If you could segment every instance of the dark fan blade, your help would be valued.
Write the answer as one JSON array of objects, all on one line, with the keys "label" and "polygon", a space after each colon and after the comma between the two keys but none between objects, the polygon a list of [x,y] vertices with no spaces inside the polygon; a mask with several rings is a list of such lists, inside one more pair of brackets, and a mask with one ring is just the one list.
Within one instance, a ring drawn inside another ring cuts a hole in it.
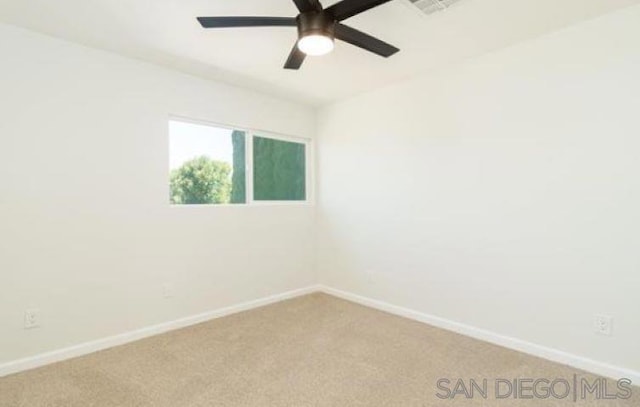
[{"label": "dark fan blade", "polygon": [[296,18],[282,17],[241,17],[198,17],[197,19],[204,28],[220,28],[243,27],[276,26],[297,26]]},{"label": "dark fan blade", "polygon": [[392,0],[344,0],[335,4],[326,9],[326,12],[333,16],[337,21],[341,21],[388,2]]},{"label": "dark fan blade", "polygon": [[303,52],[299,50],[296,43],[293,48],[285,64],[284,68],[287,69],[296,70],[300,68],[306,56]]},{"label": "dark fan blade", "polygon": [[322,7],[318,0],[293,0],[296,6],[301,13],[312,11],[322,11]]},{"label": "dark fan blade", "polygon": [[360,31],[340,23],[337,23],[335,27],[335,37],[341,40],[379,55],[384,57],[388,57],[399,51],[399,49],[385,42]]}]

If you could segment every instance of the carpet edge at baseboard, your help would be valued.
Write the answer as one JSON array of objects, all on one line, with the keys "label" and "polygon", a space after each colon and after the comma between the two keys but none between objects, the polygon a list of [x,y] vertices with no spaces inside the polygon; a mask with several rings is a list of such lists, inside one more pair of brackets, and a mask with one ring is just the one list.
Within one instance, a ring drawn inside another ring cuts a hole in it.
[{"label": "carpet edge at baseboard", "polygon": [[317,284],[241,303],[194,315],[83,343],[0,364],[0,377],[36,368],[132,342],[152,336],[267,305],[316,292],[320,292],[392,314],[400,316],[507,348],[518,351],[550,361],[566,365],[602,376],[616,379],[625,378],[632,380],[634,384],[640,383],[640,372],[587,358],[475,327],[388,303],[321,284]]},{"label": "carpet edge at baseboard", "polygon": [[149,337],[226,316],[316,292],[322,291],[320,285],[312,285],[306,287],[252,300],[186,317],[149,326],[99,339],[81,343],[75,345],[38,354],[0,364],[0,377],[2,377],[89,354]]},{"label": "carpet edge at baseboard", "polygon": [[604,377],[615,379],[626,378],[631,380],[635,386],[640,384],[640,372],[591,359],[504,335],[465,324],[385,302],[320,284],[318,289],[323,293],[385,312],[410,319],[490,343],[509,349],[582,370]]}]

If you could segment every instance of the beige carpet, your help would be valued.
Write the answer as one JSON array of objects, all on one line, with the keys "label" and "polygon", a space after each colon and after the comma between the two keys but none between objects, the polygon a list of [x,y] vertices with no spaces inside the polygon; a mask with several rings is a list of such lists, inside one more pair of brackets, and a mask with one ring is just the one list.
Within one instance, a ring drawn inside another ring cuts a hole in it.
[{"label": "beige carpet", "polygon": [[[232,406],[379,406],[383,407],[480,406],[640,406],[640,389],[635,387],[630,400],[571,401],[517,399],[495,400],[492,389],[495,378],[566,378],[573,381],[573,374],[585,375],[576,370],[347,302],[324,294],[313,294],[242,313],[50,366],[0,379],[0,407],[27,407],[55,406],[68,407],[144,406],[163,407]],[[489,394],[486,400],[477,394],[471,401],[461,395],[452,400],[442,400],[436,397],[438,378],[452,379],[451,391],[456,379],[489,379]]]}]

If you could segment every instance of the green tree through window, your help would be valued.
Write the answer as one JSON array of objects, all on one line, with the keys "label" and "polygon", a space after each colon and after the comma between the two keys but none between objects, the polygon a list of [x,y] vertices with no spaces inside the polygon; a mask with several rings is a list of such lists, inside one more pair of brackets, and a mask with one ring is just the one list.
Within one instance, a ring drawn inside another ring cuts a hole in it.
[{"label": "green tree through window", "polygon": [[254,199],[264,201],[304,201],[306,197],[306,175],[305,144],[255,136],[253,141],[254,189]]},{"label": "green tree through window", "polygon": [[246,203],[246,173],[245,138],[245,132],[234,130],[232,134],[233,156],[233,165],[232,186],[230,203]]},{"label": "green tree through window", "polygon": [[232,186],[230,178],[231,168],[227,163],[213,160],[205,156],[202,156],[186,162],[180,167],[172,171],[170,180],[171,194],[171,204],[218,204],[230,202],[231,190]]}]

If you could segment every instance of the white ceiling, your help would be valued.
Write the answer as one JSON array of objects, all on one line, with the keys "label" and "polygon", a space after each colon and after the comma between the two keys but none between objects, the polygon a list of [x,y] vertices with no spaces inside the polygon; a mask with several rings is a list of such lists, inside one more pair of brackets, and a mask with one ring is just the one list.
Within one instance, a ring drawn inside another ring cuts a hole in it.
[{"label": "white ceiling", "polygon": [[[308,57],[300,72],[281,69],[296,38],[296,29],[292,27],[203,30],[195,20],[196,16],[251,15],[295,16],[297,12],[292,0],[0,0],[0,22],[16,25],[72,41],[173,68],[190,74],[252,88],[315,105],[327,103],[391,83],[430,69],[439,68],[496,49],[501,48],[628,5],[640,3],[640,0],[462,0],[444,12],[425,16],[416,11],[407,0],[395,0],[344,22],[399,47],[402,51],[387,60],[344,43],[338,43],[333,53],[323,57]],[[324,0],[325,7],[336,2]]]}]

